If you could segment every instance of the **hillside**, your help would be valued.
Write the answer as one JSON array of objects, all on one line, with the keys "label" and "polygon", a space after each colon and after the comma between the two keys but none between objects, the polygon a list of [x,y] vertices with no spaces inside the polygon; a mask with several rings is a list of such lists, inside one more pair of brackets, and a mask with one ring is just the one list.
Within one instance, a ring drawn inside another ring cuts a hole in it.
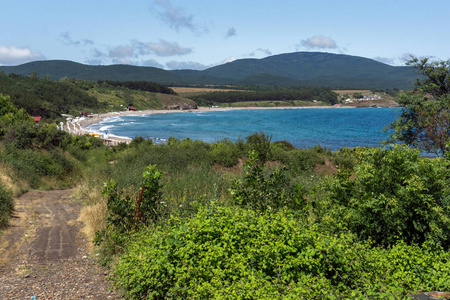
[{"label": "hillside", "polygon": [[417,76],[410,67],[406,67],[392,66],[369,59],[361,57],[338,54],[311,52],[296,52],[271,56],[261,59],[246,59],[238,60],[222,65],[210,68],[202,72],[205,75],[245,81],[250,78],[254,79],[255,75],[263,74],[275,76],[288,78],[292,80],[298,80],[300,85],[322,85],[331,87],[368,88],[408,88],[412,86],[414,80]]},{"label": "hillside", "polygon": [[25,110],[29,115],[42,117],[48,120],[60,118],[61,114],[69,114],[78,115],[84,111],[96,113],[125,110],[129,104],[139,110],[152,109],[187,109],[196,108],[197,104],[192,100],[177,95],[167,87],[149,84],[143,88],[167,89],[166,93],[136,90],[122,86],[114,86],[121,84],[138,84],[141,82],[121,82],[99,83],[90,81],[67,79],[54,81],[34,76],[22,76],[14,74],[7,75],[0,73],[0,95],[7,96],[14,105]]},{"label": "hillside", "polygon": [[371,59],[348,55],[313,52],[297,52],[271,56],[261,59],[241,59],[201,71],[193,70],[177,70],[169,71],[152,67],[144,67],[125,65],[93,66],[67,61],[54,60],[50,61],[38,61],[16,66],[0,66],[0,70],[6,74],[13,73],[21,75],[30,75],[35,71],[39,77],[47,75],[52,79],[59,79],[65,77],[89,80],[151,81],[168,85],[191,85],[214,84],[300,86],[325,86],[334,88],[371,89],[375,88],[388,89],[396,88],[400,89],[411,88],[417,76],[411,68],[384,64]]},{"label": "hillside", "polygon": [[17,66],[0,66],[0,70],[7,74],[12,73],[26,76],[36,72],[38,76],[49,76],[50,79],[57,80],[65,77],[89,80],[107,80],[130,81],[149,81],[168,84],[183,81],[180,77],[173,73],[162,69],[150,67],[142,67],[127,65],[121,65],[99,66],[86,65],[70,61],[58,60],[51,60],[47,61],[37,61],[24,64]]}]

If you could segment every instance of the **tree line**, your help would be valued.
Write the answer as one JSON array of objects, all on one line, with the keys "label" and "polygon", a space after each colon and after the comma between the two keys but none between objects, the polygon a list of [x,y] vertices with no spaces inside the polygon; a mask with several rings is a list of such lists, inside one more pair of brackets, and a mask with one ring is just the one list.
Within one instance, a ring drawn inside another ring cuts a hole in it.
[{"label": "tree line", "polygon": [[98,83],[100,85],[104,85],[106,84],[115,87],[122,87],[133,90],[144,91],[156,93],[159,93],[175,95],[177,93],[171,89],[164,85],[152,82],[146,81],[121,81],[103,80],[99,80]]},{"label": "tree line", "polygon": [[271,88],[249,91],[227,91],[215,92],[193,96],[190,98],[195,101],[200,105],[209,105],[217,103],[226,103],[258,101],[279,101],[302,100],[311,101],[316,100],[333,104],[337,103],[337,94],[332,91],[331,88],[323,87],[293,87],[289,88]]}]

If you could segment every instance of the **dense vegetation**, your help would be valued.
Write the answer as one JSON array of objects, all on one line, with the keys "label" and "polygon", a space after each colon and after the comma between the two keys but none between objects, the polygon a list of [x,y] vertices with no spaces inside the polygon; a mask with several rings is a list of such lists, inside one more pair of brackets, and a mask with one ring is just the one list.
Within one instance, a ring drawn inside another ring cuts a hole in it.
[{"label": "dense vegetation", "polygon": [[408,91],[400,95],[398,103],[403,107],[401,114],[398,119],[388,127],[394,131],[390,134],[391,141],[398,141],[407,143],[425,151],[440,156],[445,155],[450,149],[450,109],[450,61],[433,61],[428,58],[420,59],[414,58],[408,63],[414,68],[418,74],[423,75],[417,81],[414,91]]},{"label": "dense vegetation", "polygon": [[84,91],[70,83],[53,81],[45,78],[40,78],[35,75],[27,77],[13,74],[7,75],[0,72],[0,94],[9,95],[11,102],[16,106],[24,109],[30,115],[53,119],[59,117],[61,113],[74,113],[78,114],[83,109],[96,111],[104,107],[95,98],[91,97]]},{"label": "dense vegetation", "polygon": [[[318,147],[310,150],[293,149],[284,143],[271,143],[264,134],[256,134],[236,143],[226,141],[208,144],[199,141],[171,139],[168,145],[154,145],[147,141],[135,141],[120,160],[108,168],[108,177],[113,179],[104,190],[109,210],[106,227],[98,232],[96,240],[106,261],[116,254],[121,258],[115,268],[114,281],[132,298],[220,298],[230,294],[235,298],[272,298],[282,294],[287,298],[387,297],[400,298],[415,290],[447,290],[450,277],[449,242],[449,162],[442,159],[421,158],[417,150],[404,146],[387,149],[358,148],[332,153]],[[327,160],[340,167],[338,173],[332,177],[324,177],[316,172],[318,166],[325,166]],[[224,169],[224,164],[235,166],[243,155],[248,157],[242,169]],[[231,155],[222,161],[219,150]],[[256,153],[256,149],[262,151],[265,163]],[[149,191],[139,197],[139,190]]]},{"label": "dense vegetation", "polygon": [[105,84],[115,87],[124,87],[133,90],[145,91],[149,92],[175,95],[176,93],[171,89],[164,85],[155,83],[154,82],[144,81],[120,81],[102,80],[97,81],[100,85]]},{"label": "dense vegetation", "polygon": [[117,110],[125,110],[130,103],[140,110],[147,109],[160,109],[178,105],[180,107],[184,105],[194,107],[196,103],[189,99],[177,96],[170,88],[151,82],[125,82],[107,81],[97,82],[63,77],[60,81],[52,81],[46,77],[40,78],[35,74],[27,77],[13,74],[6,75],[0,72],[0,93],[9,96],[13,104],[24,109],[29,115],[42,117],[47,121],[53,121],[61,118],[61,114],[69,114],[77,116],[82,112],[94,113]]},{"label": "dense vegetation", "polygon": [[331,104],[337,103],[337,96],[330,88],[320,87],[298,87],[296,88],[293,87],[289,88],[274,88],[268,89],[268,88],[249,91],[237,91],[215,92],[190,97],[200,105],[222,104],[240,102],[247,102],[254,101],[252,102],[267,101],[277,101],[302,100],[311,101],[316,100]]}]

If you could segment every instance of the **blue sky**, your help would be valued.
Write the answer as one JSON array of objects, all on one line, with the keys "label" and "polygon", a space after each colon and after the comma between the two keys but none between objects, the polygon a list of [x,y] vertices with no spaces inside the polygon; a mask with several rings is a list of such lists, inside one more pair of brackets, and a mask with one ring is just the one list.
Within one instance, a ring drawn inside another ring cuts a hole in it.
[{"label": "blue sky", "polygon": [[167,69],[203,69],[237,59],[248,58],[261,58],[272,55],[301,51],[316,51],[345,54],[366,57],[394,65],[402,65],[408,55],[446,60],[450,58],[450,16],[450,0],[419,1],[415,0],[284,0],[280,1],[254,0],[95,0],[0,0],[1,13],[0,22],[0,65],[16,65],[31,61],[60,59],[95,65],[126,64],[157,67]]}]

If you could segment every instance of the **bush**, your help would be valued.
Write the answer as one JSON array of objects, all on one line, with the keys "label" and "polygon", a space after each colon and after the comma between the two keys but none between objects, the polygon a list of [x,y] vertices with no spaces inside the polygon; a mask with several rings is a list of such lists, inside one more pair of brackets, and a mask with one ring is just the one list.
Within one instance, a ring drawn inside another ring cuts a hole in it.
[{"label": "bush", "polygon": [[248,159],[244,167],[245,174],[243,180],[237,180],[233,182],[230,189],[230,193],[235,203],[256,210],[279,209],[286,207],[296,210],[304,207],[306,203],[303,197],[303,187],[298,184],[294,186],[290,186],[290,182],[286,176],[286,169],[282,169],[276,168],[275,171],[266,173],[265,169],[256,152],[251,151]]},{"label": "bush", "polygon": [[127,248],[127,254],[121,257],[115,269],[113,279],[117,287],[123,288],[128,297],[135,299],[289,299],[303,299],[324,298],[328,299],[371,298],[402,298],[414,290],[424,290],[447,289],[450,278],[450,253],[429,248],[425,249],[400,243],[388,249],[370,247],[369,242],[357,242],[352,234],[344,232],[334,235],[320,232],[317,228],[311,228],[285,211],[259,214],[242,208],[216,207],[202,208],[198,214],[187,220],[173,219],[164,227],[152,227],[135,235]]},{"label": "bush", "polygon": [[264,163],[272,159],[271,142],[272,136],[268,136],[262,131],[259,133],[256,132],[251,135],[247,137],[247,144],[250,150],[256,151],[259,155],[259,159]]},{"label": "bush", "polygon": [[447,249],[450,247],[450,200],[449,163],[442,159],[434,159],[422,158],[419,150],[414,150],[405,145],[398,145],[390,149],[367,149],[360,155],[360,163],[355,166],[355,171],[342,171],[329,181],[324,187],[324,191],[327,195],[318,210],[324,220],[343,222],[362,239],[371,239],[377,243],[385,246],[394,244],[399,239],[409,244],[421,244],[429,240]]},{"label": "bush", "polygon": [[[38,188],[42,184],[45,177],[50,177],[62,180],[68,179],[70,175],[72,175],[76,169],[75,163],[69,158],[64,155],[61,150],[57,149],[46,151],[31,149],[10,149],[8,148],[2,153],[1,160],[8,165],[14,170],[15,176],[28,182],[32,188]],[[73,181],[68,183],[73,184]]]},{"label": "bush", "polygon": [[40,146],[40,147],[48,149],[54,147],[60,147],[62,146],[65,139],[67,139],[69,134],[67,132],[58,129],[56,123],[51,123],[53,124],[45,124],[39,128],[39,130],[37,134],[37,141]]},{"label": "bush", "polygon": [[11,214],[14,208],[14,201],[12,195],[12,193],[4,187],[2,183],[0,181],[0,229],[5,227],[8,223],[11,216]]},{"label": "bush", "polygon": [[6,134],[5,141],[5,146],[9,148],[24,149],[30,148],[34,146],[34,142],[37,135],[37,129],[34,124],[24,123],[17,123],[11,126]]},{"label": "bush", "polygon": [[212,161],[226,167],[230,167],[236,165],[239,161],[240,152],[236,144],[226,139],[222,140],[222,141],[211,144],[212,148],[210,154]]},{"label": "bush", "polygon": [[94,243],[103,246],[102,257],[106,262],[113,255],[117,254],[122,247],[124,242],[127,240],[125,236],[131,231],[139,229],[149,223],[158,221],[162,217],[161,202],[161,186],[159,182],[161,178],[161,172],[154,166],[148,166],[142,176],[144,179],[141,186],[138,198],[134,199],[129,195],[125,195],[123,191],[118,189],[117,184],[111,180],[104,184],[103,196],[107,196],[107,205],[108,213],[106,221],[107,228],[96,233]]},{"label": "bush", "polygon": [[151,221],[157,221],[162,215],[160,210],[161,202],[161,194],[160,190],[162,187],[159,182],[162,175],[160,171],[156,169],[155,165],[147,167],[143,174],[143,180],[138,199],[132,199],[129,195],[123,196],[123,192],[118,190],[117,185],[114,181],[110,181],[105,184],[103,195],[107,197],[107,204],[108,210],[107,225],[111,225],[120,232],[126,232],[139,227],[139,223],[144,225]]}]

